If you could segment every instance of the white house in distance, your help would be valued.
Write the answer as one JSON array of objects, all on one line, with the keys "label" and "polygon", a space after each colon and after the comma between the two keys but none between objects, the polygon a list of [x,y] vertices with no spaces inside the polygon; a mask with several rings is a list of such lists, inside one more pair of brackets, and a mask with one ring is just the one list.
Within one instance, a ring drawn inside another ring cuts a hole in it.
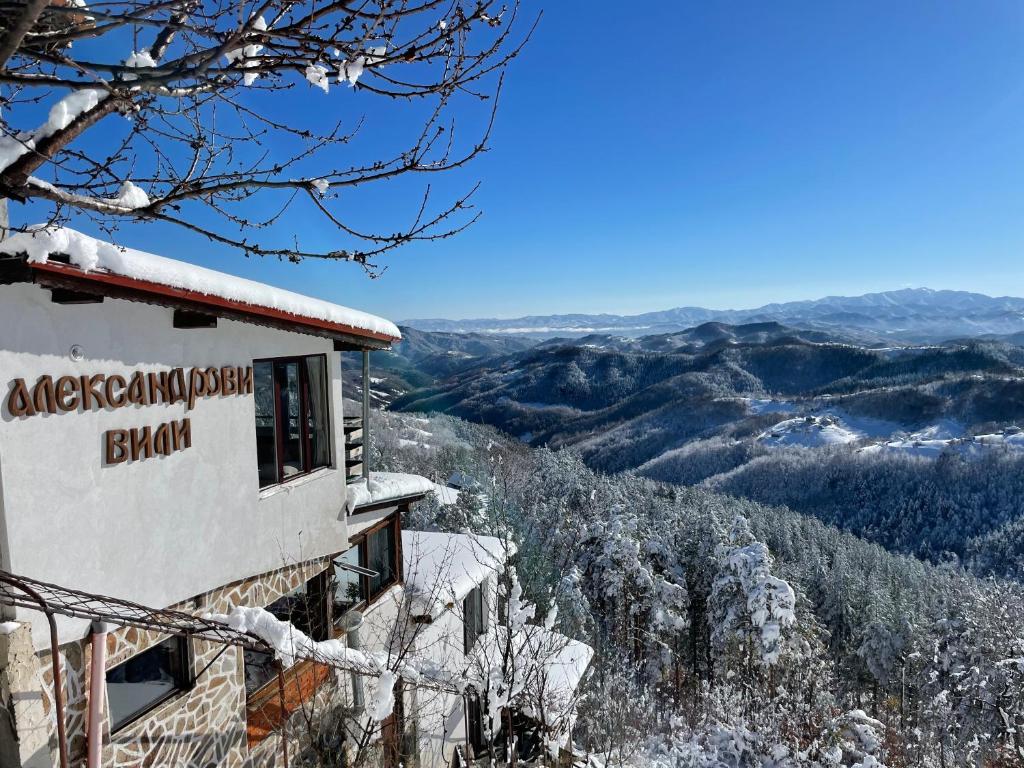
[{"label": "white house in distance", "polygon": [[[490,713],[504,704],[471,669],[493,644],[519,647],[548,628],[498,627],[498,582],[506,560],[493,541],[402,531],[402,513],[435,488],[426,478],[368,472],[369,406],[365,396],[360,413],[342,412],[341,351],[363,350],[364,394],[368,394],[368,353],[400,339],[398,328],[382,318],[150,254],[119,248],[63,228],[13,236],[0,245],[0,704],[14,716],[0,719],[0,766],[14,768],[41,766],[250,766],[315,763],[320,754],[361,751],[384,765],[440,765],[472,757]],[[210,621],[242,608],[260,608],[263,629],[277,622],[335,658],[361,655],[377,664],[376,674],[348,675],[305,657],[280,674],[275,654],[192,636],[187,627],[121,621],[125,608],[158,623],[163,608]],[[545,741],[564,740],[571,725],[571,699],[590,658],[590,648],[555,637],[561,653],[539,654],[552,663],[524,671],[545,703],[544,681],[557,679],[558,703],[519,715],[544,724]],[[43,613],[2,598],[34,586],[50,599],[54,633]],[[479,562],[469,574],[467,551]]]}]

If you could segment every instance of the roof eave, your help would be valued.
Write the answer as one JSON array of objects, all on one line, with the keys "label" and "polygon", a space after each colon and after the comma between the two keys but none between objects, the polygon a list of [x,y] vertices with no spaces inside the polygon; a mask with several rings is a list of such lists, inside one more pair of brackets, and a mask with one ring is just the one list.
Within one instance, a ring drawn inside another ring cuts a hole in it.
[{"label": "roof eave", "polygon": [[336,349],[388,349],[398,338],[387,334],[324,320],[291,314],[274,308],[248,304],[220,297],[101,271],[85,272],[73,266],[52,262],[33,262],[19,260],[23,266],[9,265],[1,282],[33,282],[44,287],[59,287],[115,298],[143,302],[214,315],[218,317],[327,338],[334,340]]},{"label": "roof eave", "polygon": [[353,506],[349,516],[375,511],[390,507],[401,506],[418,502],[425,498],[431,491],[424,491],[411,494],[378,499],[359,505]]}]

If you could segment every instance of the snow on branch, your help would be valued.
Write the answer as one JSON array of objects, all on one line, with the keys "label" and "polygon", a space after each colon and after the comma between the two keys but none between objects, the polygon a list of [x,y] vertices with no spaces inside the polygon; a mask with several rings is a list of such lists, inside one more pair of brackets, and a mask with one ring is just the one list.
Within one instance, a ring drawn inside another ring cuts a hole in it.
[{"label": "snow on branch", "polygon": [[[467,8],[451,6],[439,22],[436,3],[395,2],[259,3],[240,19],[235,6],[201,0],[190,3],[114,0],[85,12],[76,4],[28,4],[0,43],[5,103],[0,119],[0,194],[18,202],[37,198],[52,203],[52,223],[63,223],[74,213],[96,214],[109,232],[121,219],[169,222],[248,255],[353,260],[375,273],[373,259],[404,244],[447,238],[461,231],[479,217],[471,202],[475,188],[435,203],[428,182],[408,187],[384,223],[372,216],[366,225],[354,219],[355,206],[338,207],[338,195],[324,196],[328,187],[355,189],[405,176],[421,177],[461,168],[487,149],[503,74],[533,31],[519,21],[517,1],[508,8],[486,0]],[[330,236],[307,248],[295,234],[274,240],[269,230],[291,206],[302,204],[323,220]],[[362,134],[373,130],[373,115],[384,104],[393,123],[394,103],[407,119],[390,149],[360,143]],[[477,101],[485,114],[472,133],[462,134],[452,116],[457,102],[460,113]],[[331,89],[332,80],[348,87]]]},{"label": "snow on branch", "polygon": [[365,652],[351,648],[341,639],[316,641],[289,622],[279,619],[263,607],[236,606],[227,614],[205,614],[204,619],[218,622],[264,641],[272,650],[284,669],[301,660],[311,661],[335,669],[369,677],[375,680],[367,705],[367,714],[376,722],[386,719],[394,709],[394,687],[399,677],[423,687],[458,692],[458,688],[434,673],[431,663],[421,663],[414,659],[389,660],[386,654]]},{"label": "snow on branch", "polygon": [[759,648],[759,659],[768,666],[777,662],[784,648],[784,631],[796,624],[795,593],[789,583],[771,574],[773,561],[766,545],[754,539],[744,518],[737,517],[728,542],[718,546],[719,575],[712,585],[711,604],[719,619],[713,631],[713,638],[720,647],[725,647],[735,640],[755,639]]}]

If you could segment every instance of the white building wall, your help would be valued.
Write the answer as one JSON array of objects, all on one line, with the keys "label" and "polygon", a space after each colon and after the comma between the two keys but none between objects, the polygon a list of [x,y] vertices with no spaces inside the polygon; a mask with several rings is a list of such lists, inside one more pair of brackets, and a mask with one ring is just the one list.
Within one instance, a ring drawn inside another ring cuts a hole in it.
[{"label": "white building wall", "polygon": [[[429,624],[413,623],[405,613],[404,590],[397,585],[380,597],[363,612],[364,622],[359,634],[363,649],[369,653],[397,654],[405,650],[407,658],[428,661],[451,670],[464,669],[462,612],[448,611]],[[415,727],[418,738],[419,764],[425,768],[443,768],[451,763],[453,749],[466,740],[465,710],[462,696],[426,686],[406,687],[406,713],[407,727]],[[368,694],[373,680],[365,680]]]},{"label": "white building wall", "polygon": [[[364,611],[364,622],[360,634],[364,651],[397,654],[402,649],[407,649],[407,656],[460,674],[472,661],[464,652],[463,614],[461,605],[443,611],[429,623],[416,623],[406,614],[403,588],[395,587],[378,599]],[[423,686],[417,688],[414,695],[407,692],[407,719],[415,718],[419,744],[419,765],[429,768],[450,766],[456,746],[465,746],[467,737],[464,700],[462,695]],[[485,626],[490,633],[497,625],[497,578],[492,577],[483,582],[487,609]]]},{"label": "white building wall", "polygon": [[[425,767],[450,765],[455,747],[466,743],[466,724],[463,696],[445,692],[425,691],[421,694],[420,718],[421,762]],[[434,662],[452,669],[465,668],[465,657],[463,650],[463,624],[461,612],[447,611],[427,625],[422,625],[422,631],[417,639],[420,653]]]},{"label": "white building wall", "polygon": [[[328,355],[334,463],[343,457],[340,360],[330,340],[221,319],[214,329],[174,329],[171,309],[109,298],[100,304],[60,305],[51,303],[49,291],[28,284],[0,285],[0,379],[3,390],[0,432],[0,567],[23,575],[163,607],[245,577],[347,548],[344,466],[322,470],[302,479],[261,492],[258,486],[253,395],[233,395],[198,399],[190,412],[184,403],[13,417],[6,406],[12,380],[23,378],[31,388],[40,375],[127,374],[199,366],[249,366],[258,358],[324,353]],[[105,467],[103,437],[106,430],[157,425],[190,417],[192,447],[170,455]],[[85,623],[62,621],[62,641],[85,633]],[[68,356],[72,345],[80,345],[86,357],[78,363]]]}]

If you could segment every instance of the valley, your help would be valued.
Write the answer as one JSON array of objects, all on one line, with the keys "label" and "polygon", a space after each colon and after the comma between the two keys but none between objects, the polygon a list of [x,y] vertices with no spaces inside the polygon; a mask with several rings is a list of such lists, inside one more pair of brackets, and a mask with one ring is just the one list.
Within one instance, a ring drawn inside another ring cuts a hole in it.
[{"label": "valley", "polygon": [[1024,348],[1000,339],[976,338],[924,343],[866,343],[855,329],[806,329],[771,321],[740,324],[708,322],[681,331],[634,337],[605,334],[538,340],[513,335],[438,333],[410,329],[393,353],[374,357],[374,391],[380,403],[395,411],[441,413],[496,427],[532,447],[571,448],[594,470],[610,473],[628,471],[665,483],[696,485],[809,514],[900,552],[937,562],[952,558],[983,574],[1024,575],[1024,491],[1024,432]]}]

